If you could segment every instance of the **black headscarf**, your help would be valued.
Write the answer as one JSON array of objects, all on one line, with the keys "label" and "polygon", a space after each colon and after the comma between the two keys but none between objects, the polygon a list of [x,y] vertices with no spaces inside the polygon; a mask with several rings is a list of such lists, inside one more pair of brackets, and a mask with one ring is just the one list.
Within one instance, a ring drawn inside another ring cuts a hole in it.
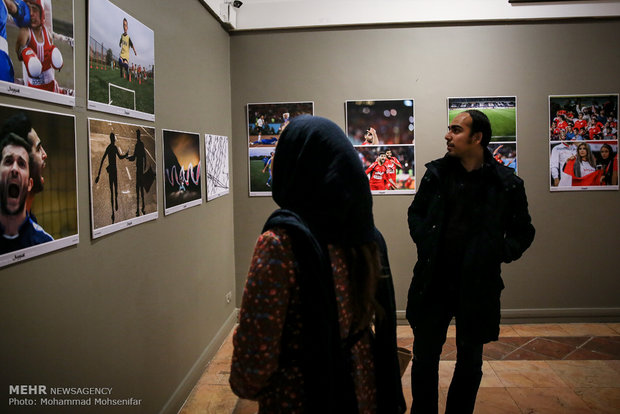
[{"label": "black headscarf", "polygon": [[367,178],[358,154],[342,130],[333,122],[324,118],[305,115],[293,119],[279,138],[273,162],[273,199],[281,208],[293,211],[304,219],[314,234],[321,242],[349,246],[357,245],[374,241],[374,225],[372,213],[372,197]]},{"label": "black headscarf", "polygon": [[285,228],[290,237],[294,256],[298,264],[298,281],[300,289],[302,330],[302,348],[300,356],[281,354],[281,358],[301,359],[301,368],[304,379],[305,413],[357,413],[357,405],[350,364],[350,348],[362,335],[341,339],[331,266],[327,251],[327,244],[350,247],[375,241],[372,211],[372,198],[367,179],[357,153],[341,129],[334,123],[324,118],[308,116],[301,116],[292,120],[278,140],[273,163],[273,198],[281,208],[275,211],[266,222],[263,231],[276,227]]}]

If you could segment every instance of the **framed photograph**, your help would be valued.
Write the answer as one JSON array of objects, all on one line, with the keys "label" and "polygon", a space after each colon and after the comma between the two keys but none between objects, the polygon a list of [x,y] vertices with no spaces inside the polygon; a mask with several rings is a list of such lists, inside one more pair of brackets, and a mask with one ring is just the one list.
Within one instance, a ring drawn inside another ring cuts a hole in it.
[{"label": "framed photograph", "polygon": [[206,168],[207,200],[209,201],[225,195],[229,193],[229,182],[228,137],[224,136],[209,134],[205,134],[205,148]]},{"label": "framed photograph", "polygon": [[372,193],[378,195],[413,194],[416,188],[415,175],[415,136],[414,99],[395,99],[385,100],[370,99],[345,101],[346,125],[346,132],[349,139],[357,150],[369,180],[369,185]]},{"label": "framed photograph", "polygon": [[448,113],[448,124],[452,121],[456,115],[464,111],[472,109],[476,109],[486,114],[491,123],[492,135],[488,149],[497,161],[517,171],[517,100],[516,96],[497,96],[493,97],[455,97],[447,99]]},{"label": "framed photograph", "polygon": [[574,95],[549,96],[549,149],[550,191],[618,190],[618,94]]},{"label": "framed photograph", "polygon": [[96,238],[154,219],[158,218],[157,191],[157,169],[155,128],[144,126],[89,118],[89,134],[92,237]]},{"label": "framed photograph", "polygon": [[0,232],[0,267],[11,264],[79,243],[78,218],[76,135],[75,117],[71,115],[0,105],[0,117],[1,129],[0,136],[2,160],[0,164]]},{"label": "framed photograph", "polygon": [[262,156],[258,158],[259,154],[274,152],[279,136],[294,117],[305,114],[313,115],[313,102],[292,102],[288,103],[247,103],[247,123],[249,155],[249,172],[250,196],[271,196],[271,164],[270,157],[265,160]]},{"label": "framed photograph", "polygon": [[155,121],[154,102],[154,32],[138,20],[107,0],[89,0],[88,87],[88,109],[132,117],[151,121]]},{"label": "framed photograph", "polygon": [[73,0],[12,0],[2,5],[6,13],[0,13],[5,19],[6,36],[0,37],[0,55],[5,55],[5,64],[0,65],[0,92],[6,94],[71,106],[75,106],[74,45]]},{"label": "framed photograph", "polygon": [[202,191],[200,145],[200,135],[196,133],[168,130],[163,129],[162,133],[164,160],[164,185],[165,215],[173,213],[202,203]]}]

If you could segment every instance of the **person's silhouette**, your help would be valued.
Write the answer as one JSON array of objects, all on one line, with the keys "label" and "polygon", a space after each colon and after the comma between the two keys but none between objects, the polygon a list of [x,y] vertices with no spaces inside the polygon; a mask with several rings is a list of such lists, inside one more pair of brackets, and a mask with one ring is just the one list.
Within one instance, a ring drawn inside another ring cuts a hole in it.
[{"label": "person's silhouette", "polygon": [[129,156],[127,160],[136,162],[136,216],[140,216],[140,198],[142,198],[142,214],[145,214],[144,188],[143,183],[144,168],[146,164],[146,153],[144,145],[140,138],[141,134],[139,129],[136,131],[137,141],[135,146],[133,155]]},{"label": "person's silhouette", "polygon": [[111,218],[114,223],[115,215],[114,211],[118,209],[118,184],[117,177],[116,156],[120,159],[127,158],[127,154],[123,155],[115,144],[115,135],[111,131],[110,136],[110,143],[107,147],[101,161],[95,183],[98,183],[100,176],[102,166],[105,159],[108,158],[108,165],[105,170],[108,172],[110,192],[110,198],[112,213]]}]

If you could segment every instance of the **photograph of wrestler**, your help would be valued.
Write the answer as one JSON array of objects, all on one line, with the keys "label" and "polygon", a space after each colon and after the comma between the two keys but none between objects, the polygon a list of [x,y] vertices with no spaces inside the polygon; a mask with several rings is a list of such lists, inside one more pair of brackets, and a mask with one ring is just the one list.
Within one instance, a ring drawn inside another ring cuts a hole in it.
[{"label": "photograph of wrestler", "polygon": [[[274,151],[279,137],[290,121],[297,116],[306,114],[313,115],[314,103],[310,101],[306,102],[270,103],[247,103],[247,122],[249,157],[249,180],[250,186],[249,190],[250,196],[271,196],[270,182],[268,180],[270,176],[270,168],[265,168],[268,160],[263,163],[264,154],[269,154]],[[268,179],[263,179],[266,174]]]},{"label": "photograph of wrestler", "polygon": [[154,32],[138,20],[107,0],[89,0],[89,24],[88,109],[117,114],[153,121],[155,120],[154,103]]},{"label": "photograph of wrestler", "polygon": [[156,174],[157,169],[155,128],[146,126],[95,119],[89,119],[89,134],[92,238],[96,238],[158,217]]},{"label": "photograph of wrestler", "polygon": [[164,189],[165,215],[173,213],[202,203],[202,189],[200,147],[200,135],[196,133],[168,130],[162,129],[164,168]]},{"label": "photograph of wrestler", "polygon": [[617,175],[618,163],[617,159],[618,139],[618,116],[619,94],[573,95],[549,96],[549,144],[550,191],[619,190]]},{"label": "photograph of wrestler", "polygon": [[398,100],[353,100],[345,102],[346,122],[346,133],[353,145],[414,145],[414,99],[400,99]]},{"label": "photograph of wrestler", "polygon": [[385,194],[411,194],[415,193],[416,184],[415,177],[415,163],[414,146],[410,145],[401,145],[399,146],[356,146],[359,157],[369,179],[369,183],[372,193],[376,195]]},{"label": "photograph of wrestler", "polygon": [[[0,266],[23,260],[56,250],[79,242],[78,227],[75,120],[73,116],[9,106],[0,105],[0,142],[6,141],[3,145],[2,181],[0,185]],[[25,165],[19,161],[24,158],[25,145],[28,150]]]},{"label": "photograph of wrestler", "polygon": [[0,45],[5,44],[7,48],[0,46],[0,92],[45,101],[73,106],[75,102],[74,89],[74,45],[73,0],[4,0],[0,7]]},{"label": "photograph of wrestler", "polygon": [[224,136],[209,134],[205,134],[205,161],[207,192],[207,200],[209,201],[229,193],[229,166],[228,137]]}]

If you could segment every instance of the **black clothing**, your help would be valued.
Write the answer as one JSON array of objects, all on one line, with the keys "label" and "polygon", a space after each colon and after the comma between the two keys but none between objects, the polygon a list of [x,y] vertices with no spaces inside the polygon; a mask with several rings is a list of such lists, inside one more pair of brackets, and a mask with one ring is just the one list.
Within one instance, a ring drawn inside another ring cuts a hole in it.
[{"label": "black clothing", "polygon": [[282,208],[294,211],[304,219],[316,237],[326,243],[352,246],[374,241],[374,223],[372,213],[372,196],[369,188],[368,181],[357,153],[343,131],[334,123],[324,118],[305,115],[293,119],[279,138],[273,161],[273,182],[272,193],[274,201]]},{"label": "black clothing", "polygon": [[292,120],[279,138],[273,161],[273,199],[282,208],[272,213],[262,232],[277,227],[285,228],[290,237],[294,255],[299,264],[299,280],[301,304],[303,356],[301,365],[304,381],[305,410],[310,413],[357,413],[357,403],[350,365],[350,349],[361,336],[370,333],[368,329],[350,333],[352,337],[341,340],[332,272],[327,251],[327,244],[337,245],[350,251],[369,243],[377,243],[381,252],[384,277],[379,282],[375,298],[385,312],[385,317],[377,319],[374,345],[378,413],[404,413],[406,406],[402,392],[396,347],[396,325],[394,292],[384,239],[374,227],[372,211],[372,198],[367,179],[357,153],[341,129],[331,121],[320,117],[300,116]]},{"label": "black clothing", "polygon": [[446,413],[472,413],[482,374],[482,356],[483,344],[498,339],[500,316],[500,295],[504,286],[500,275],[502,263],[518,259],[531,244],[535,231],[529,215],[523,182],[513,171],[494,160],[489,151],[485,150],[483,167],[467,173],[458,158],[447,155],[426,165],[427,169],[408,212],[410,234],[417,247],[418,257],[408,295],[407,318],[414,332],[412,371],[412,413],[436,413],[439,359],[449,323],[454,316],[456,320],[457,361],[447,400]]},{"label": "black clothing", "polygon": [[527,207],[527,200],[522,180],[511,169],[496,162],[485,149],[485,164],[480,171],[481,187],[476,190],[476,203],[470,204],[468,234],[460,234],[464,243],[456,262],[447,251],[440,251],[441,242],[446,236],[444,228],[447,219],[449,192],[446,187],[450,174],[460,167],[460,161],[447,155],[426,165],[427,169],[408,212],[410,234],[417,247],[418,257],[408,295],[407,318],[415,332],[416,325],[431,301],[433,281],[437,278],[441,262],[453,261],[450,267],[459,270],[458,308],[457,329],[464,338],[471,342],[484,343],[498,339],[500,314],[500,293],[504,286],[500,275],[502,262],[508,263],[519,258],[533,240],[535,231]]}]

